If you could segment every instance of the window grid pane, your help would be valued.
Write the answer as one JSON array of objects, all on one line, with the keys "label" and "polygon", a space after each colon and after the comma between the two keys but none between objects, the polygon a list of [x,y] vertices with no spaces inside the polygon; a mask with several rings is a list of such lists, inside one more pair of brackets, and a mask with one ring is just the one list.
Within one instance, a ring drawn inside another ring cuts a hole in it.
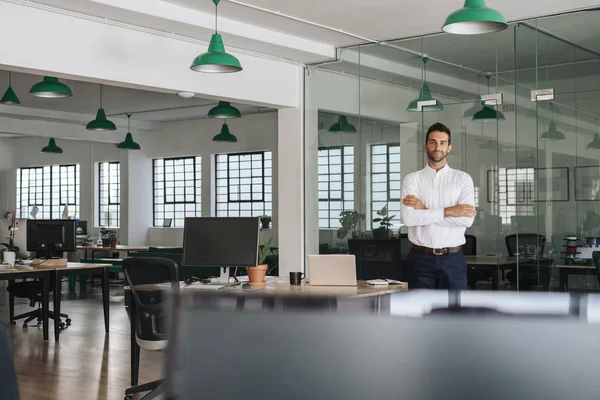
[{"label": "window grid pane", "polygon": [[99,168],[99,206],[98,225],[104,227],[108,226],[113,227],[119,227],[120,221],[120,162],[102,162],[98,164]]},{"label": "window grid pane", "polygon": [[[370,202],[372,215],[371,220],[381,217],[376,213],[387,205],[388,212],[388,216],[394,216],[391,221],[393,225],[391,229],[397,229],[401,228],[400,215],[401,191],[401,168],[400,145],[397,143],[372,145],[370,158],[371,182],[370,192],[371,196]],[[379,223],[375,223],[371,222],[372,229],[379,228]]]},{"label": "window grid pane", "polygon": [[185,217],[194,217],[202,215],[201,206],[201,156],[192,156],[188,157],[153,159],[153,201],[154,207],[153,226],[163,226],[164,219],[172,219],[171,227],[183,227]]},{"label": "window grid pane", "polygon": [[259,152],[216,154],[217,175],[215,181],[216,203],[216,216],[256,216],[272,214],[272,151],[261,151]]},{"label": "window grid pane", "polygon": [[334,147],[320,148],[318,151],[318,170],[319,228],[324,229],[338,228],[341,226],[339,220],[341,212],[354,210],[354,151],[353,146],[344,146],[340,147]]},{"label": "window grid pane", "polygon": [[498,213],[501,218],[503,224],[507,225],[511,224],[512,216],[535,216],[534,201],[535,188],[534,175],[534,168],[499,168],[497,174],[493,174],[495,187],[498,189],[497,194]]},{"label": "window grid pane", "polygon": [[69,215],[74,218],[79,218],[80,208],[80,168],[78,163],[68,165],[53,165],[21,168],[17,170],[17,208],[16,213],[18,218],[29,218],[32,207],[37,205],[38,209],[37,219],[61,219],[64,207],[68,206]]}]

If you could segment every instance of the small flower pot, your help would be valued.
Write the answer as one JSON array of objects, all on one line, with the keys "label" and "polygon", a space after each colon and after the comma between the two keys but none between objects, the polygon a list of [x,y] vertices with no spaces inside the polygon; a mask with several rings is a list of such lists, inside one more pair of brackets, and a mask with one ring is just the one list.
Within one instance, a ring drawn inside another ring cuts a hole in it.
[{"label": "small flower pot", "polygon": [[249,283],[261,283],[265,282],[265,277],[267,270],[267,265],[263,264],[264,265],[260,265],[253,267],[247,267],[247,272],[249,280]]},{"label": "small flower pot", "polygon": [[117,244],[117,239],[115,238],[110,238],[109,241],[110,248],[116,248]]}]

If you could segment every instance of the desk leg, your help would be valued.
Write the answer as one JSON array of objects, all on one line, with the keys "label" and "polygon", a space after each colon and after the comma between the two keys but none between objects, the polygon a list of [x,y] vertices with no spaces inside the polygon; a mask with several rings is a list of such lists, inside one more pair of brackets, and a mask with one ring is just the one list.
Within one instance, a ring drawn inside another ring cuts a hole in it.
[{"label": "desk leg", "polygon": [[559,274],[559,289],[565,292],[568,292],[568,270],[564,268],[561,268]]},{"label": "desk leg", "polygon": [[50,272],[48,272],[43,276],[42,281],[43,288],[42,291],[42,313],[43,333],[43,337],[44,341],[49,341],[49,306],[50,276]]},{"label": "desk leg", "polygon": [[135,299],[132,295],[132,300],[130,306],[130,336],[131,358],[130,362],[131,374],[131,385],[134,386],[138,385],[139,369],[140,349],[137,343],[136,339],[137,317],[137,305]]},{"label": "desk leg", "polygon": [[108,333],[109,331],[109,268],[103,268],[102,285],[102,292],[103,306],[105,325],[105,332]]},{"label": "desk leg", "polygon": [[498,277],[499,271],[497,267],[495,267],[491,269],[491,282],[492,290],[497,291],[499,290],[499,281]]},{"label": "desk leg", "polygon": [[59,315],[60,317],[61,293],[61,274],[57,271],[55,271],[55,285],[53,298],[54,308],[53,313],[54,311],[54,330],[55,340],[59,341],[60,329],[59,325],[60,321]]}]

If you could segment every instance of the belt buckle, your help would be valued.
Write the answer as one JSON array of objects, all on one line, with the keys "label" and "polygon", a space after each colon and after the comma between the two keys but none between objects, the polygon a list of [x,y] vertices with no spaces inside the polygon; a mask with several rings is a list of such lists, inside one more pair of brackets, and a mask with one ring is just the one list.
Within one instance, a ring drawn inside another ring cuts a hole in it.
[{"label": "belt buckle", "polygon": [[[446,254],[445,253],[445,249],[441,248],[438,249],[434,248],[432,252],[433,252],[433,254],[438,256]],[[438,253],[437,251],[439,250],[440,252]]]}]

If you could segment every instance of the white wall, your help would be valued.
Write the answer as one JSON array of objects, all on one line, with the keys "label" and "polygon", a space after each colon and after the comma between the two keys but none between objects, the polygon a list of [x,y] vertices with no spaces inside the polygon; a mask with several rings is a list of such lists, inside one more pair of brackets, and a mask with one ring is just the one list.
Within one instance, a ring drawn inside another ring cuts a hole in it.
[{"label": "white wall", "polygon": [[7,181],[10,169],[13,167],[13,141],[9,139],[0,139],[0,209],[1,217],[3,217],[5,211],[8,211],[8,204],[9,192],[7,189]]}]

